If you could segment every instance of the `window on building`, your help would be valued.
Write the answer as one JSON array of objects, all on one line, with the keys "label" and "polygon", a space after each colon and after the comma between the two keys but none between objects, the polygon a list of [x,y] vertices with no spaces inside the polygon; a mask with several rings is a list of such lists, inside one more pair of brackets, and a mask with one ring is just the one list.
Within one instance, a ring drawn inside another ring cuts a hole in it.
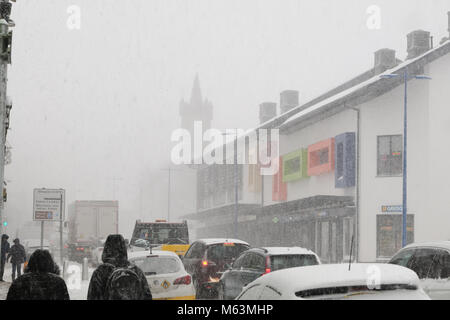
[{"label": "window on building", "polygon": [[[399,214],[395,215],[377,215],[377,258],[390,258],[398,251],[402,248],[402,215]],[[414,239],[414,215],[407,215],[407,244],[413,243]]]},{"label": "window on building", "polygon": [[397,176],[402,174],[403,163],[403,139],[402,135],[392,135],[388,136],[378,136],[377,167],[377,176]]}]

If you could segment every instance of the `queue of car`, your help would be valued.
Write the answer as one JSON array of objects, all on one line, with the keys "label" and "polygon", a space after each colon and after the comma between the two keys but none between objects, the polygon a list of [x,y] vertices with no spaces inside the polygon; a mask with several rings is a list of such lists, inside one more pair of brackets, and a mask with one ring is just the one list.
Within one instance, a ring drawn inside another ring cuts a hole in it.
[{"label": "queue of car", "polygon": [[346,300],[375,299],[407,300],[450,299],[450,241],[409,245],[401,250],[387,263],[362,263],[322,264],[318,256],[310,250],[298,247],[274,247],[252,248],[247,242],[236,239],[202,239],[193,242],[183,257],[169,251],[155,250],[143,243],[144,249],[133,250],[129,254],[129,259],[144,271],[153,295],[157,299],[187,299],[287,300],[341,299]]}]

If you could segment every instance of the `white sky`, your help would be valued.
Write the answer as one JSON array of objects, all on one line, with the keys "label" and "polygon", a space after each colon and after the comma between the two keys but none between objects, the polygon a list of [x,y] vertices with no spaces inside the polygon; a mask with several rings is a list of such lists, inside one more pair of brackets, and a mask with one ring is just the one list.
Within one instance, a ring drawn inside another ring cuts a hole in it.
[{"label": "white sky", "polygon": [[[385,47],[394,48],[402,61],[406,55],[406,34],[415,29],[432,31],[436,45],[447,32],[447,13],[450,9],[450,0],[399,0],[393,1],[337,0],[121,0],[20,0],[14,5],[12,17],[16,22],[13,43],[13,64],[9,72],[9,94],[14,102],[9,140],[13,147],[12,164],[7,167],[6,177],[9,181],[7,211],[11,231],[21,222],[31,219],[33,187],[66,188],[67,203],[77,199],[113,199],[114,192],[121,205],[121,232],[128,236],[136,218],[148,219],[164,217],[167,211],[167,173],[161,170],[170,158],[170,132],[179,126],[178,103],[183,98],[188,99],[195,74],[199,73],[203,93],[214,105],[213,126],[219,128],[249,128],[258,123],[258,104],[264,101],[278,101],[280,91],[287,89],[299,90],[301,103],[372,67],[374,51]],[[174,173],[173,213],[185,213],[185,199],[179,195],[182,173]],[[69,30],[66,25],[69,4],[81,7],[81,30]],[[381,30],[369,30],[366,25],[369,5],[378,5],[381,9]]]}]

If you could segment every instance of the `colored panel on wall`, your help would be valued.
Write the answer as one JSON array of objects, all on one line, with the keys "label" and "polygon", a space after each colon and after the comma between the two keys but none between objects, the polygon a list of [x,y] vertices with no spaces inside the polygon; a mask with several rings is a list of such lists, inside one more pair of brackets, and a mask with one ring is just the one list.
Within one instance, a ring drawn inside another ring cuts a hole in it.
[{"label": "colored panel on wall", "polygon": [[322,141],[308,147],[308,170],[307,172],[309,176],[315,176],[334,171],[335,161],[335,149],[335,144],[334,137],[326,140]]},{"label": "colored panel on wall", "polygon": [[248,167],[248,188],[249,192],[253,192],[257,193],[261,192],[262,182],[262,178],[260,172],[260,165],[254,164],[250,164]]},{"label": "colored panel on wall", "polygon": [[277,173],[272,177],[272,200],[275,201],[286,201],[287,199],[287,184],[282,181],[283,179],[282,180],[283,164],[281,156],[277,161],[279,162],[279,169]]},{"label": "colored panel on wall", "polygon": [[293,152],[283,156],[283,182],[289,182],[298,180],[307,177],[307,149],[300,149],[300,150]]},{"label": "colored panel on wall", "polygon": [[355,186],[356,168],[356,142],[355,133],[345,133],[335,137],[335,188],[349,188]]}]

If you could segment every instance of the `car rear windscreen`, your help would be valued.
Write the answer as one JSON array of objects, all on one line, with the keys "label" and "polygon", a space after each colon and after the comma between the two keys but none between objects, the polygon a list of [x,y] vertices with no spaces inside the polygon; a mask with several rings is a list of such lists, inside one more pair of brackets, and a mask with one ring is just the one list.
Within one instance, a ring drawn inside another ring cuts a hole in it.
[{"label": "car rear windscreen", "polygon": [[164,257],[156,256],[154,257],[150,257],[134,259],[133,258],[132,263],[139,267],[143,271],[145,275],[153,275],[175,273],[180,270],[180,263],[175,258],[171,257]]},{"label": "car rear windscreen", "polygon": [[216,261],[225,260],[230,260],[236,258],[243,252],[249,249],[249,246],[244,244],[226,243],[228,244],[217,244],[209,246],[207,252],[207,256],[208,260]]},{"label": "car rear windscreen", "polygon": [[298,297],[306,299],[307,298],[312,298],[322,296],[332,296],[353,295],[367,293],[371,292],[373,293],[390,291],[403,290],[413,291],[418,289],[416,285],[402,284],[388,284],[386,285],[382,285],[377,288],[370,288],[366,285],[358,286],[346,286],[323,288],[311,289],[297,292],[294,294]]},{"label": "car rear windscreen", "polygon": [[313,255],[307,254],[301,255],[277,255],[271,256],[271,267],[272,271],[280,270],[282,269],[298,267],[316,265],[318,264],[317,258]]}]

